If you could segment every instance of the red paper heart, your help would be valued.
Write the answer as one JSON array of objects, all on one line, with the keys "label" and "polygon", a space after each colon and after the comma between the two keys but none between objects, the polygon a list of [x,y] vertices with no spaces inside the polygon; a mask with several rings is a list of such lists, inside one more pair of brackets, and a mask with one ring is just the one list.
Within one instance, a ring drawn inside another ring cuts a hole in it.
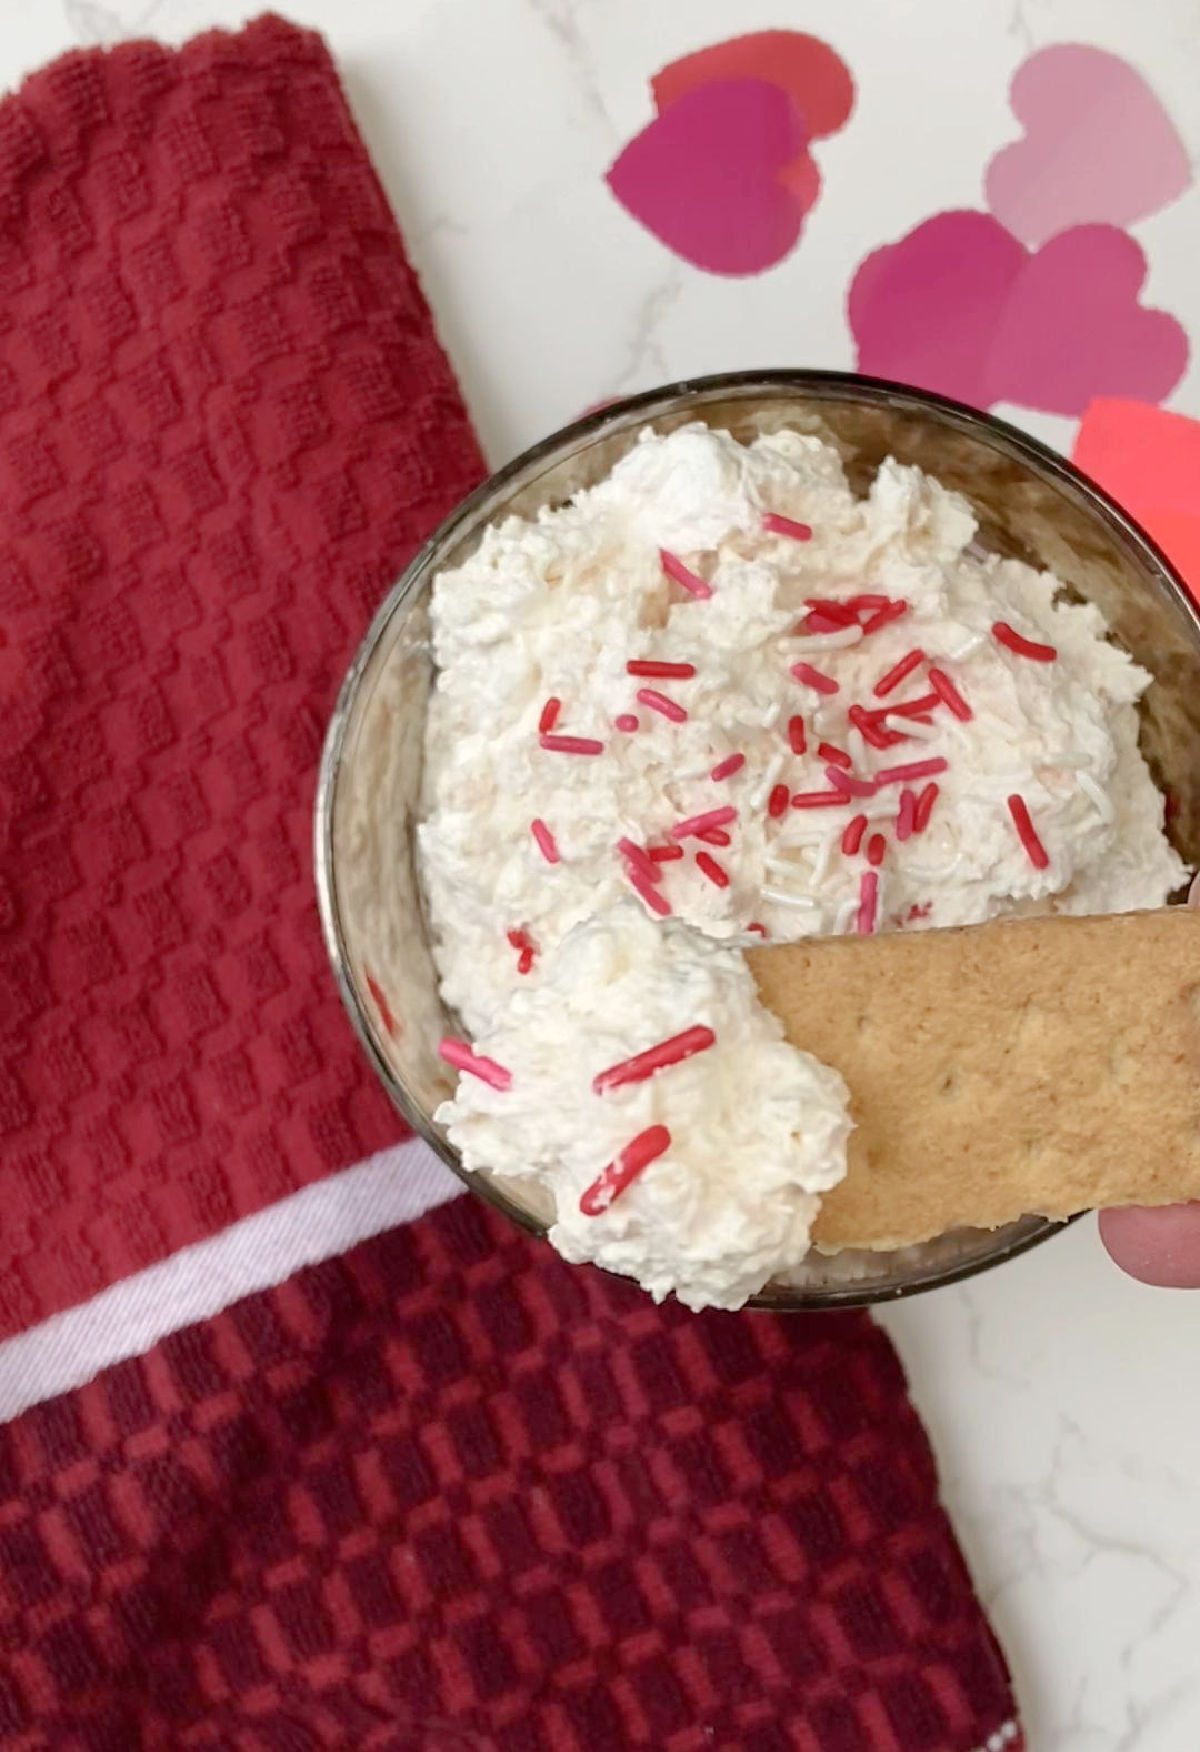
[{"label": "red paper heart", "polygon": [[749,34],[703,48],[664,67],[650,82],[654,101],[660,112],[689,92],[718,80],[761,79],[790,93],[804,119],[810,140],[826,137],[844,127],[853,107],[854,85],[848,68],[837,53],[821,39],[794,30],[772,30]]},{"label": "red paper heart", "polygon": [[756,78],[714,82],[685,93],[635,137],[612,165],[605,178],[619,202],[660,241],[693,265],[714,273],[735,276],[757,273],[781,260],[795,244],[819,187],[819,177],[807,154],[807,127],[791,98],[781,88]]}]

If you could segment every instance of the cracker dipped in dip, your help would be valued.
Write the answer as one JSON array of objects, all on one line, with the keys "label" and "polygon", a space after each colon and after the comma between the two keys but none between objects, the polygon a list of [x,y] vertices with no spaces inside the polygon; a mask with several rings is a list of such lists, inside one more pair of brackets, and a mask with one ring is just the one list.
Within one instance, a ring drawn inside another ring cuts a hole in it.
[{"label": "cracker dipped in dip", "polygon": [[740,950],[815,935],[975,924],[1016,912],[1113,913],[1160,906],[1186,873],[1163,833],[1163,802],[1138,747],[1136,702],[1151,678],[1111,641],[1096,607],[1062,600],[1055,577],[978,551],[970,505],[918,470],[884,462],[865,500],[852,494],[832,446],[787,430],[742,446],[726,434],[692,425],[663,438],[648,432],[601,483],[560,508],[491,528],[470,560],[437,578],[431,603],[438,679],[429,710],[420,857],[443,996],[469,1037],[444,1049],[462,1075],[440,1116],[468,1168],[548,1189],[558,1212],[550,1236],[563,1255],[636,1277],[655,1297],[732,1308],[805,1259],[821,1195],[844,1177],[851,1118],[842,1077],[788,1042],[760,1000]]}]

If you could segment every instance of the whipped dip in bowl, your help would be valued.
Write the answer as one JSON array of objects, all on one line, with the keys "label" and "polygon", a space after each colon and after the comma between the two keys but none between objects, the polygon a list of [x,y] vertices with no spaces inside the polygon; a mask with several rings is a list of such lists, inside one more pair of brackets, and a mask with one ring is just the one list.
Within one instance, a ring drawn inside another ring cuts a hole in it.
[{"label": "whipped dip in bowl", "polygon": [[936,928],[1032,911],[1111,912],[1163,905],[1200,858],[1200,618],[1169,564],[1131,520],[1063,460],[1003,423],[921,392],[841,374],[772,372],[696,380],[609,406],[546,440],[493,477],[441,526],[386,599],[345,681],[326,744],[318,790],[316,852],[322,924],[349,1014],[388,1090],[409,1121],[481,1196],[579,1262],[593,1262],[693,1306],[841,1307],[926,1289],[1010,1258],[1055,1230],[1036,1214],[996,1232],[959,1230],[890,1254],[821,1251],[820,1199],[844,1175],[852,1112],[838,1072],[792,1047],[758,998],[742,949],[817,933]]}]

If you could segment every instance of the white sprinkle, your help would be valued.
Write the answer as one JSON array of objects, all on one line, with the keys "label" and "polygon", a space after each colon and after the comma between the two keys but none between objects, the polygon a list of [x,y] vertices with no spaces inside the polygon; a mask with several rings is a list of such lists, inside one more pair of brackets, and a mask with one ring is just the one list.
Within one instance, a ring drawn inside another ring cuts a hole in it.
[{"label": "white sprinkle", "polygon": [[922,724],[914,719],[890,714],[884,721],[886,728],[900,732],[915,739],[929,741],[937,740],[943,733],[944,726]]},{"label": "white sprinkle", "polygon": [[783,712],[783,701],[778,701],[768,706],[759,720],[761,727],[768,730],[777,723]]},{"label": "white sprinkle", "polygon": [[764,884],[760,891],[762,899],[781,905],[811,909],[817,907],[817,902],[810,896]]},{"label": "white sprinkle", "polygon": [[772,757],[766,768],[760,785],[750,796],[749,801],[751,809],[760,809],[767,801],[782,772],[786,756],[780,753]]},{"label": "white sprinkle", "polygon": [[960,646],[947,653],[948,659],[955,662],[963,661],[971,656],[986,643],[987,635],[982,633],[978,633],[971,636]]},{"label": "white sprinkle", "polygon": [[1050,755],[1042,765],[1075,771],[1090,770],[1095,764],[1094,758],[1089,756],[1078,750],[1066,750]]},{"label": "white sprinkle", "polygon": [[836,631],[824,633],[790,634],[786,636],[793,651],[828,651],[846,648],[860,642],[863,636],[861,626],[848,626]]},{"label": "white sprinkle", "polygon": [[820,846],[812,873],[811,880],[814,887],[820,886],[826,877],[835,847],[840,843],[843,828],[840,827],[827,833]]},{"label": "white sprinkle", "polygon": [[940,867],[930,867],[912,863],[905,863],[905,874],[921,882],[939,883],[953,879],[957,874],[963,862],[963,857],[960,852],[951,863]]},{"label": "white sprinkle", "polygon": [[834,934],[845,934],[857,917],[860,902],[857,896],[844,902],[837,912],[834,925]]},{"label": "white sprinkle", "polygon": [[851,725],[846,736],[846,745],[856,768],[863,766],[867,761],[867,745],[862,733],[856,725]]},{"label": "white sprinkle", "polygon": [[1111,801],[1089,772],[1080,771],[1077,776],[1078,786],[1084,794],[1095,806],[1100,814],[1102,820],[1106,825],[1114,819],[1114,811]]}]

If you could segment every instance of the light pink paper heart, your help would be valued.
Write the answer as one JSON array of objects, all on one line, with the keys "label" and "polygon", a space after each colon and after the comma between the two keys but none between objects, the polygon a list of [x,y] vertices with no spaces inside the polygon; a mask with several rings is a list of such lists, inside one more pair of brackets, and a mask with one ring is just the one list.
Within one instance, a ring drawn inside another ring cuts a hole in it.
[{"label": "light pink paper heart", "polygon": [[992,341],[988,375],[991,401],[1010,401],[1027,408],[1070,416],[1080,416],[1094,397],[1126,397],[1157,404],[1181,379],[1188,360],[1188,339],[1181,325],[1166,312],[1142,308],[1138,300],[1146,275],[1146,258],[1135,240],[1113,226],[1078,226],[1051,239],[1026,263],[1010,289]]},{"label": "light pink paper heart", "polygon": [[1192,179],[1186,151],[1168,115],[1141,75],[1123,59],[1084,44],[1058,44],[1033,54],[1016,72],[1009,95],[1013,111],[1025,129],[1025,137],[1000,151],[989,164],[985,184],[988,207],[1014,235],[1033,247],[1071,226],[1095,221],[1125,226],[1156,211],[1184,193]]},{"label": "light pink paper heart", "polygon": [[788,93],[760,79],[716,81],[683,94],[632,140],[609,169],[606,179],[615,197],[646,228],[685,260],[710,272],[733,276],[755,274],[781,260],[797,242],[803,221],[819,190],[819,178],[807,152],[807,129]]}]

